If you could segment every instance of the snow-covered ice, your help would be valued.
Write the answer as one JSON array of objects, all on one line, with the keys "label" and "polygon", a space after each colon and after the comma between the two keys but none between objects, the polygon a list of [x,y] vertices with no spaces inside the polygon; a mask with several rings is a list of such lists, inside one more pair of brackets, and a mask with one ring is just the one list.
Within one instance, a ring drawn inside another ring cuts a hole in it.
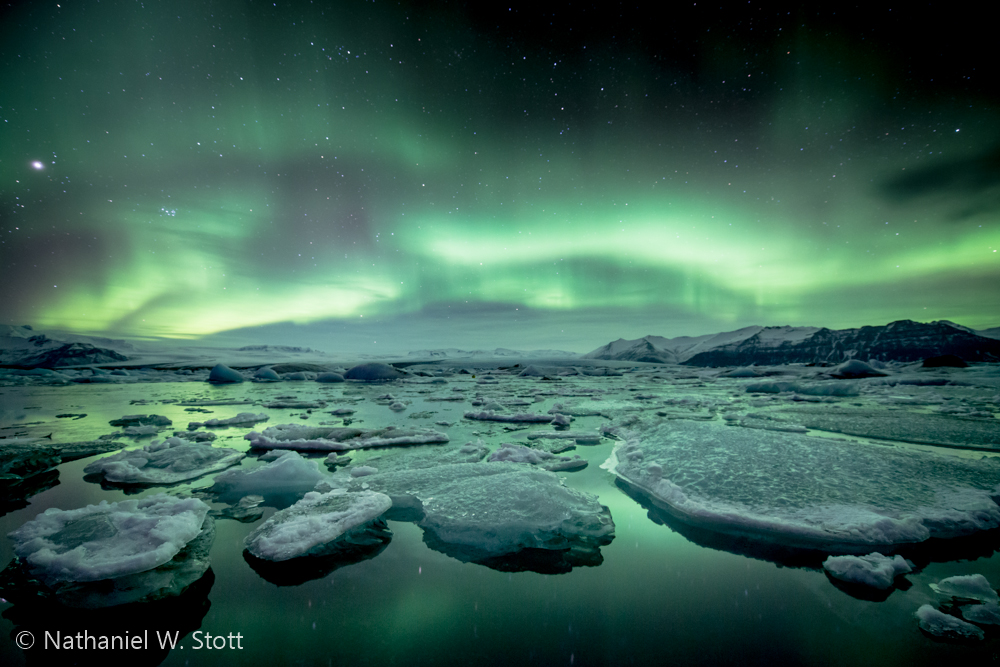
[{"label": "snow-covered ice", "polygon": [[866,553],[865,547],[920,542],[929,538],[965,535],[1000,526],[1000,509],[991,497],[1000,485],[1000,461],[993,459],[976,460],[796,434],[728,427],[723,424],[686,421],[647,424],[637,419],[626,429],[616,430],[623,439],[603,466],[667,507],[685,521],[723,531],[749,533],[791,545],[827,548],[832,553]]},{"label": "snow-covered ice", "polygon": [[920,629],[935,637],[950,639],[967,639],[982,640],[985,636],[983,630],[954,616],[943,613],[928,604],[924,604],[915,613]]},{"label": "snow-covered ice", "polygon": [[342,489],[334,489],[326,493],[309,492],[297,503],[274,514],[245,539],[246,548],[256,557],[272,561],[282,561],[305,556],[331,554],[345,547],[342,541],[346,534],[348,543],[357,543],[357,539],[351,540],[350,532],[378,518],[393,505],[388,495],[371,491],[349,493]]},{"label": "snow-covered ice", "polygon": [[192,431],[205,427],[223,427],[227,426],[251,424],[269,420],[269,416],[264,413],[256,413],[242,412],[233,417],[224,419],[210,419],[203,422],[189,422],[187,428]]},{"label": "snow-covered ice", "polygon": [[113,578],[153,569],[171,560],[183,547],[200,533],[209,509],[208,505],[195,498],[181,499],[163,493],[138,499],[91,505],[73,510],[50,508],[8,535],[14,542],[14,553],[27,564],[33,575],[47,584],[70,581],[85,582]]},{"label": "snow-covered ice", "polygon": [[969,605],[960,607],[961,615],[968,621],[981,625],[1000,625],[1000,605],[996,602],[988,602],[988,603]]},{"label": "snow-covered ice", "polygon": [[513,443],[503,443],[501,447],[491,454],[487,460],[492,461],[505,461],[530,464],[549,471],[566,471],[579,470],[587,466],[587,461],[582,459],[578,456],[559,456],[552,453]]},{"label": "snow-covered ice", "polygon": [[481,421],[490,421],[510,423],[548,423],[552,421],[553,417],[549,415],[525,413],[509,414],[503,414],[488,410],[477,412],[466,412],[463,416],[467,419]]},{"label": "snow-covered ice", "polygon": [[936,592],[960,598],[978,600],[989,603],[998,603],[998,594],[991,586],[986,577],[981,574],[974,574],[949,577],[929,586]]},{"label": "snow-covered ice", "polygon": [[824,569],[831,577],[848,583],[859,584],[885,590],[892,587],[895,579],[898,575],[912,572],[912,566],[900,555],[888,557],[876,552],[862,556],[845,555],[829,557],[823,564]]},{"label": "snow-covered ice", "polygon": [[241,469],[230,470],[216,476],[211,492],[218,494],[222,502],[235,502],[247,495],[261,495],[272,504],[288,505],[288,498],[297,498],[314,489],[317,484],[328,479],[328,475],[320,471],[315,460],[306,459],[295,451],[278,451],[276,456],[265,465],[247,472]]},{"label": "snow-covered ice", "polygon": [[169,485],[228,468],[238,463],[246,455],[233,449],[221,448],[173,437],[160,442],[156,441],[138,449],[127,450],[92,462],[83,469],[86,474],[102,475],[104,480],[118,484],[130,484]]},{"label": "snow-covered ice", "polygon": [[553,473],[525,465],[499,462],[447,464],[429,468],[383,472],[353,480],[350,488],[371,489],[390,495],[395,508],[416,510],[421,513],[420,526],[442,544],[469,549],[481,555],[496,555],[516,552],[525,548],[556,550],[570,549],[595,551],[613,539],[614,527],[609,511],[593,495],[569,488]]},{"label": "snow-covered ice", "polygon": [[263,433],[251,432],[245,436],[254,448],[278,448],[310,451],[339,451],[351,449],[405,445],[445,443],[449,441],[448,435],[430,429],[414,428],[402,428],[391,426],[379,429],[365,429],[346,427],[312,426],[297,424],[281,424],[265,429]]}]

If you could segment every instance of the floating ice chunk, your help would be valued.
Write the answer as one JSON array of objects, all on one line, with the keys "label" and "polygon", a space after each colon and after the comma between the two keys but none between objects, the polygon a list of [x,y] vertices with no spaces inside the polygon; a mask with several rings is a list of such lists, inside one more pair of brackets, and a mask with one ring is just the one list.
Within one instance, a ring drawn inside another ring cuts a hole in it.
[{"label": "floating ice chunk", "polygon": [[964,606],[960,608],[962,615],[966,620],[982,625],[1000,625],[1000,604],[993,602],[988,603]]},{"label": "floating ice chunk", "polygon": [[912,566],[901,556],[888,557],[876,552],[863,556],[831,556],[823,564],[824,570],[834,578],[849,583],[860,584],[884,590],[893,587],[895,577],[912,571]]},{"label": "floating ice chunk", "polygon": [[380,429],[364,429],[345,427],[321,427],[291,424],[281,424],[267,428],[263,433],[251,432],[244,437],[256,448],[278,448],[302,450],[331,451],[401,445],[430,444],[447,443],[449,439],[448,435],[428,429],[388,427]]},{"label": "floating ice chunk", "polygon": [[258,370],[253,376],[253,380],[259,382],[280,382],[281,378],[271,367],[265,367]]},{"label": "floating ice chunk", "polygon": [[242,374],[227,366],[221,363],[213,367],[209,375],[208,382],[217,384],[232,383],[240,383],[244,381]]},{"label": "floating ice chunk", "polygon": [[852,359],[838,366],[830,375],[839,378],[856,378],[883,377],[888,374],[877,370],[870,364],[860,360]]},{"label": "floating ice chunk", "polygon": [[344,379],[351,380],[358,380],[368,382],[394,380],[405,376],[404,374],[388,364],[373,362],[355,366],[348,370],[344,375]]},{"label": "floating ice chunk", "polygon": [[225,399],[195,399],[182,401],[178,401],[176,405],[183,406],[210,406],[233,405],[248,405],[254,402],[250,400],[242,399],[223,398]]},{"label": "floating ice chunk", "polygon": [[505,443],[488,457],[488,461],[504,461],[526,463],[537,466],[543,469],[553,471],[579,470],[587,466],[587,461],[582,459],[578,456],[573,457],[561,456],[513,443]]},{"label": "floating ice chunk", "polygon": [[404,411],[407,409],[407,405],[401,401],[395,401],[389,405],[389,409],[398,412]]},{"label": "floating ice chunk", "polygon": [[110,426],[121,426],[125,427],[134,426],[145,426],[166,427],[172,425],[172,420],[164,416],[163,415],[127,415],[117,419],[109,421]]},{"label": "floating ice chunk", "polygon": [[276,513],[248,536],[245,541],[247,549],[256,557],[272,561],[282,561],[304,556],[328,554],[337,550],[337,540],[350,531],[376,519],[392,506],[391,499],[384,494],[370,491],[348,493],[341,489],[335,489],[325,493],[311,492],[294,505]]},{"label": "floating ice chunk", "polygon": [[[61,606],[77,609],[98,609],[140,602],[146,603],[180,595],[203,577],[210,566],[210,553],[215,534],[215,523],[211,517],[206,517],[199,534],[189,542],[172,558],[164,564],[149,570],[89,582],[71,581],[58,581],[46,584],[33,575],[30,568],[17,557],[0,574],[0,593],[10,601],[18,602],[23,601],[31,606],[42,600],[54,600]],[[44,614],[52,608],[46,605]]]},{"label": "floating ice chunk", "polygon": [[269,415],[262,413],[257,413],[242,412],[233,417],[225,419],[211,419],[204,422],[189,422],[187,428],[190,430],[196,430],[203,427],[214,427],[251,424],[269,420]]},{"label": "floating ice chunk", "polygon": [[835,410],[810,406],[784,407],[779,413],[809,428],[868,437],[953,447],[995,449],[1000,447],[1000,431],[995,420],[958,419],[945,415],[896,410],[846,408]]},{"label": "floating ice chunk", "polygon": [[216,476],[211,492],[218,493],[224,502],[231,502],[248,495],[260,495],[272,500],[278,499],[279,504],[285,504],[288,498],[300,496],[314,489],[317,484],[328,479],[328,475],[320,472],[315,461],[306,459],[296,452],[282,452],[265,466],[246,472],[242,470],[231,470]]},{"label": "floating ice chunk", "polygon": [[208,505],[195,498],[182,499],[162,494],[137,499],[93,505],[70,511],[50,508],[8,535],[14,542],[14,554],[28,565],[33,575],[48,585],[69,581],[94,581],[113,578],[153,569],[171,560],[183,547],[200,533],[209,509]]},{"label": "floating ice chunk", "polygon": [[374,474],[378,472],[377,468],[370,466],[358,466],[350,470],[351,476],[356,478],[358,477],[362,477]]},{"label": "floating ice chunk", "polygon": [[314,401],[290,399],[286,399],[271,401],[263,404],[265,407],[275,409],[316,409],[326,407],[326,401]]},{"label": "floating ice chunk", "polygon": [[344,382],[345,378],[341,374],[333,372],[324,372],[317,375],[316,382],[323,383],[337,383]]},{"label": "floating ice chunk", "polygon": [[162,442],[156,441],[140,449],[124,450],[117,454],[94,461],[83,469],[86,474],[101,474],[106,481],[119,484],[172,484],[231,467],[244,458],[244,454],[233,449],[213,447],[205,444],[192,442],[179,438],[171,437]]},{"label": "floating ice chunk", "polygon": [[745,391],[749,393],[779,393],[794,392],[798,394],[810,396],[830,396],[845,397],[858,396],[860,392],[855,383],[834,383],[829,381],[818,384],[806,384],[795,382],[779,381],[777,382],[761,382],[746,384]]},{"label": "floating ice chunk", "polygon": [[464,547],[482,555],[495,555],[515,552],[525,548],[556,550],[573,549],[595,552],[613,539],[614,525],[608,509],[600,504],[594,495],[567,488],[554,473],[526,466],[500,462],[448,464],[431,468],[382,472],[354,481],[352,487],[365,483],[370,488],[387,494],[392,498],[394,508],[419,510],[423,514],[418,524],[439,542],[452,547]]},{"label": "floating ice chunk", "polygon": [[570,416],[558,413],[555,413],[550,423],[551,425],[556,426],[562,426],[567,427],[571,424],[572,418]]},{"label": "floating ice chunk", "polygon": [[974,575],[955,576],[944,579],[936,584],[930,584],[931,588],[938,593],[955,597],[979,600],[985,602],[998,603],[998,594],[991,586],[988,580],[982,574],[972,574]]},{"label": "floating ice chunk", "polygon": [[958,618],[939,611],[929,604],[924,604],[915,613],[920,629],[933,636],[950,639],[973,639],[982,640],[985,636],[983,630]]},{"label": "floating ice chunk", "polygon": [[466,412],[463,416],[467,419],[483,421],[491,421],[511,423],[549,423],[554,418],[548,415],[521,413],[512,415],[508,414],[502,414],[491,411],[483,411],[481,412]]},{"label": "floating ice chunk", "polygon": [[547,375],[547,373],[533,365],[529,365],[521,371],[518,375],[520,377],[543,377]]},{"label": "floating ice chunk", "polygon": [[575,444],[586,445],[596,445],[600,443],[601,434],[597,433],[591,433],[576,431],[571,431],[549,432],[542,431],[540,432],[532,432],[527,435],[527,440],[550,439],[562,439],[573,440]]},{"label": "floating ice chunk", "polygon": [[649,424],[636,420],[630,428],[614,431],[627,441],[618,443],[604,467],[644,493],[670,506],[674,514],[688,522],[726,532],[757,533],[761,537],[795,546],[827,549],[832,553],[857,551],[858,546],[875,546],[917,542],[932,538],[966,535],[1000,526],[1000,508],[991,498],[1000,483],[1000,461],[990,459],[977,460],[787,433],[728,427],[724,424],[687,421]]},{"label": "floating ice chunk", "polygon": [[489,454],[490,449],[481,438],[474,442],[470,441],[459,447],[415,447],[387,450],[375,457],[371,457],[366,460],[367,465],[377,467],[378,471],[382,473],[393,471],[432,468],[437,466],[460,463],[473,463],[481,461]]},{"label": "floating ice chunk", "polygon": [[122,433],[127,436],[134,436],[136,437],[157,435],[161,429],[159,427],[151,425],[147,425],[145,426],[130,426],[123,429]]}]

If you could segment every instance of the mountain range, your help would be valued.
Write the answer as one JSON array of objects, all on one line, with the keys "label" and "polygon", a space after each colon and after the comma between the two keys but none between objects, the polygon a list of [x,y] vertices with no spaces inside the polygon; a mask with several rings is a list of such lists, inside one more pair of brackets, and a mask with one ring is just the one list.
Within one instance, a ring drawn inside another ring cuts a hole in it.
[{"label": "mountain range", "polygon": [[735,331],[694,337],[667,338],[658,336],[648,336],[634,340],[618,339],[586,354],[581,358],[707,366],[775,365],[793,363],[839,363],[850,359],[911,362],[948,354],[957,356],[968,362],[981,361],[1000,362],[1000,331],[993,329],[981,332],[947,321],[925,323],[901,320],[886,325],[837,330],[813,327],[776,327],[750,326]]}]

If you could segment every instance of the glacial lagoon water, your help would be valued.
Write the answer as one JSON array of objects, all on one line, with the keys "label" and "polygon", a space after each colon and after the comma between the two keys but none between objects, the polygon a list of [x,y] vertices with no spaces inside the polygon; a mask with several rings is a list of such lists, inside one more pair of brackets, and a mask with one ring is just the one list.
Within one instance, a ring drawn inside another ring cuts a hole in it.
[{"label": "glacial lagoon water", "polygon": [[[326,560],[320,568],[262,569],[245,556],[243,540],[258,524],[218,518],[209,573],[181,597],[131,606],[125,611],[64,611],[50,605],[0,602],[0,663],[14,665],[93,659],[169,665],[257,664],[336,665],[590,665],[721,664],[904,665],[994,661],[1000,652],[996,630],[979,642],[941,642],[919,630],[914,613],[924,603],[946,608],[949,602],[929,585],[952,575],[982,574],[996,586],[1000,580],[997,531],[901,550],[918,567],[886,595],[867,595],[835,585],[821,569],[825,553],[786,549],[745,535],[728,535],[683,524],[601,468],[616,444],[606,436],[597,444],[571,449],[590,464],[583,470],[558,473],[569,487],[596,495],[615,521],[614,539],[600,549],[599,562],[555,573],[549,561],[513,558],[491,567],[457,559],[431,547],[413,521],[390,519],[391,542],[355,561]],[[330,411],[350,407],[352,425],[361,427],[418,426],[441,430],[450,436],[449,448],[480,439],[493,450],[503,442],[525,442],[526,433],[545,426],[463,420],[476,396],[513,411],[545,414],[555,403],[580,407],[599,404],[653,419],[686,418],[722,420],[727,411],[777,411],[796,406],[784,399],[747,394],[738,380],[708,382],[626,374],[620,377],[563,377],[554,381],[496,375],[497,384],[481,384],[482,377],[452,375],[444,383],[322,384],[311,382],[210,386],[203,382],[0,387],[0,423],[5,435],[52,436],[53,443],[87,441],[120,430],[107,423],[128,414],[159,414],[174,421],[160,438],[199,420],[230,417],[242,411],[267,412],[271,420],[254,428],[285,423],[342,423]],[[28,506],[0,516],[0,534],[6,535],[49,507],[67,509],[163,492],[162,486],[143,489],[136,494],[84,480],[84,467],[103,454],[59,465],[57,484],[28,499]],[[921,396],[945,396],[952,404],[992,399],[989,391],[958,387],[873,387],[837,401],[849,409],[886,410],[886,396],[901,398],[890,409],[929,410]],[[152,647],[104,651],[44,648],[45,632],[71,635],[86,628],[92,633],[147,634]],[[250,451],[243,426],[217,429],[214,445]],[[315,409],[260,407],[282,395],[326,402]],[[594,432],[613,421],[607,415],[577,416],[571,429]],[[194,407],[179,403],[197,399],[250,400],[256,404]],[[211,486],[213,475],[164,489],[174,495]],[[158,650],[155,633],[168,628],[180,634],[174,650]],[[939,448],[850,437],[857,447]],[[352,465],[362,465],[385,451],[354,451]],[[0,537],[0,564],[13,558],[11,539]],[[379,397],[389,392],[406,410],[391,410]],[[148,437],[120,439],[124,448],[149,444]],[[26,651],[15,644],[28,630],[36,643]],[[947,455],[979,457],[983,451],[940,450]],[[261,465],[253,452],[239,465],[248,470]],[[811,432],[818,446],[839,434]],[[456,390],[462,401],[435,400]],[[226,637],[211,648],[208,635]]]}]

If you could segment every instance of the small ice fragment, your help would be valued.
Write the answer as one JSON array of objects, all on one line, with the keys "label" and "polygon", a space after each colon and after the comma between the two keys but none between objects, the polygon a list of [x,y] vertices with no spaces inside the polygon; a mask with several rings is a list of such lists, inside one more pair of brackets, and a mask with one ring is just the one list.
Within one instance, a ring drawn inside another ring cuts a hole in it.
[{"label": "small ice fragment", "polygon": [[985,602],[998,603],[998,594],[991,586],[988,580],[982,574],[972,574],[974,575],[955,576],[944,579],[936,584],[930,584],[931,588],[938,593],[955,597],[979,600]]},{"label": "small ice fragment", "polygon": [[913,567],[901,556],[897,555],[891,558],[875,552],[864,556],[830,556],[823,564],[824,569],[831,577],[849,583],[860,584],[884,590],[892,587],[896,576],[911,572]]},{"label": "small ice fragment", "polygon": [[924,604],[915,613],[920,629],[933,636],[952,639],[974,639],[981,640],[985,637],[983,630],[956,617],[945,614],[928,604]]}]

